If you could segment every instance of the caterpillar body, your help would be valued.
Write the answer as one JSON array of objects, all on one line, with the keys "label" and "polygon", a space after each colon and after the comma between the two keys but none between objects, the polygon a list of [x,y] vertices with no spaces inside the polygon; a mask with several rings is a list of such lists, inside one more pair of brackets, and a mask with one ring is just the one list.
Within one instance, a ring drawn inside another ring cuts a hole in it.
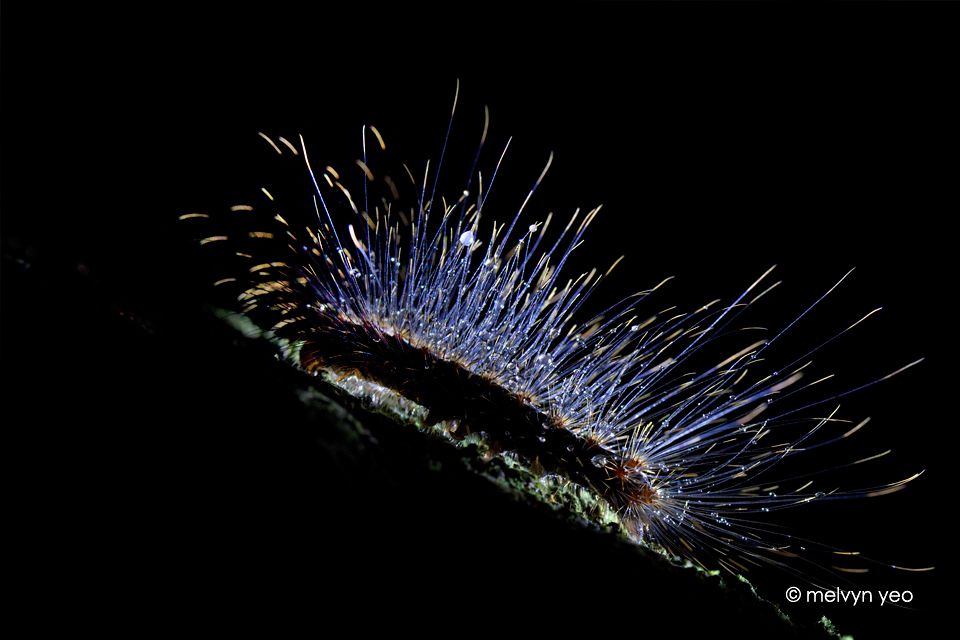
[{"label": "caterpillar body", "polygon": [[[528,223],[524,210],[550,168],[551,156],[517,212],[490,222],[487,198],[496,188],[497,171],[487,183],[471,169],[467,183],[455,200],[445,201],[436,190],[444,164],[418,179],[412,171],[376,173],[373,153],[386,151],[385,139],[375,127],[363,127],[364,154],[354,170],[363,179],[363,190],[350,188],[347,174],[311,166],[305,142],[260,134],[272,152],[296,161],[313,202],[287,201],[271,185],[263,188],[267,213],[257,217],[261,205],[234,207],[234,213],[253,216],[247,232],[238,237],[215,232],[198,237],[202,245],[227,246],[239,264],[217,284],[235,288],[241,311],[272,336],[284,358],[306,373],[374,385],[369,394],[391,394],[424,408],[417,421],[456,442],[481,440],[486,456],[504,455],[545,479],[555,479],[597,499],[593,517],[619,527],[628,538],[707,569],[722,569],[735,575],[766,564],[782,568],[815,585],[828,588],[837,580],[835,570],[797,559],[799,540],[763,524],[764,514],[817,501],[892,493],[920,475],[916,472],[887,484],[849,490],[818,487],[814,476],[779,483],[773,472],[781,462],[856,433],[865,423],[843,425],[834,410],[809,412],[855,389],[823,399],[784,403],[823,379],[810,376],[809,353],[773,368],[766,359],[784,331],[747,339],[730,347],[744,333],[736,322],[774,288],[767,270],[730,303],[711,302],[693,310],[650,309],[659,285],[633,294],[590,319],[580,319],[585,300],[611,271],[567,274],[572,254],[584,239],[599,210],[572,213],[556,232],[552,214]],[[918,361],[900,366],[877,382],[915,365]],[[828,342],[856,326],[862,319],[823,341]],[[206,219],[206,214],[187,214],[183,219]]]}]

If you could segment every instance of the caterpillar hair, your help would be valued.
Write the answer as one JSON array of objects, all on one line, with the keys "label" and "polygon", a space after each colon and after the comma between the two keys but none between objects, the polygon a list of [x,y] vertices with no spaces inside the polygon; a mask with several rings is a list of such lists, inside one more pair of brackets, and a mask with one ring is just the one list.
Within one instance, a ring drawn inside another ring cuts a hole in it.
[{"label": "caterpillar hair", "polygon": [[[510,140],[499,150],[490,172],[476,170],[485,151],[490,119],[486,111],[479,144],[461,183],[449,176],[450,126],[437,163],[399,169],[387,159],[389,134],[367,124],[357,131],[363,155],[346,170],[327,165],[307,138],[261,134],[263,149],[279,163],[276,182],[263,184],[261,201],[236,204],[225,217],[204,212],[181,215],[204,250],[216,251],[216,285],[236,301],[231,321],[255,328],[297,372],[323,378],[375,407],[459,447],[476,447],[475,466],[496,460],[523,475],[525,488],[543,502],[569,506],[579,517],[666,557],[736,578],[775,567],[804,588],[852,588],[850,574],[885,565],[889,570],[926,571],[927,567],[898,567],[807,539],[774,521],[777,512],[856,498],[873,498],[900,491],[924,472],[911,468],[877,483],[839,487],[830,478],[890,454],[873,448],[837,461],[828,452],[863,436],[868,419],[845,416],[839,400],[900,375],[923,360],[897,362],[867,380],[821,393],[832,374],[818,360],[877,311],[842,320],[799,352],[784,348],[848,283],[849,272],[841,273],[781,326],[768,331],[755,325],[778,292],[773,266],[743,284],[737,297],[684,309],[666,304],[669,277],[604,304],[599,312],[590,304],[626,268],[634,282],[651,277],[626,256],[582,273],[574,256],[609,212],[598,208],[537,216],[531,212],[553,162],[552,153],[536,171],[509,167]],[[519,206],[505,214],[495,197],[502,181],[520,179],[530,185]],[[443,191],[456,184],[453,198]]]}]

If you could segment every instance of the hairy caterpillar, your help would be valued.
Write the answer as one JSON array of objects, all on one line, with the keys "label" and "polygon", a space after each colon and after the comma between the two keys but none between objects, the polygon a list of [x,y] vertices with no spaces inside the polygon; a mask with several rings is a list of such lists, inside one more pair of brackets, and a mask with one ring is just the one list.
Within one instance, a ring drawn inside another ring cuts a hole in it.
[{"label": "hairy caterpillar", "polygon": [[[668,552],[736,572],[758,562],[792,568],[784,539],[742,521],[736,538],[728,534],[732,518],[843,495],[837,492],[778,493],[745,480],[801,450],[800,443],[835,422],[832,414],[823,414],[791,440],[765,446],[774,428],[792,426],[793,409],[769,421],[767,400],[796,391],[806,360],[788,361],[783,373],[747,377],[748,370],[775,340],[743,344],[687,378],[674,376],[677,367],[692,361],[767,291],[759,279],[731,305],[711,304],[687,313],[642,315],[634,300],[615,308],[604,317],[578,324],[572,318],[597,281],[587,274],[566,286],[561,269],[586,230],[586,223],[570,221],[561,240],[544,240],[549,220],[523,225],[512,213],[498,232],[481,234],[484,200],[494,186],[478,184],[478,195],[440,202],[435,177],[409,181],[420,191],[413,209],[402,214],[342,186],[337,171],[310,172],[319,197],[309,231],[293,223],[282,202],[277,227],[252,226],[248,242],[268,245],[238,257],[252,261],[238,272],[244,312],[272,319],[262,325],[284,340],[288,356],[304,370],[332,369],[340,378],[356,373],[425,406],[427,424],[445,423],[444,429],[454,440],[482,431],[491,452],[511,453],[541,474],[559,476],[599,495],[632,539],[649,541]],[[266,138],[276,152],[307,156],[301,144]],[[334,196],[355,216],[346,229],[332,211]],[[378,179],[365,155],[360,167],[369,183]],[[903,481],[858,492],[876,494],[900,488]],[[210,245],[231,239],[211,234],[200,241]],[[378,132],[372,130],[363,140],[383,146]],[[537,251],[548,246],[549,260]]]}]

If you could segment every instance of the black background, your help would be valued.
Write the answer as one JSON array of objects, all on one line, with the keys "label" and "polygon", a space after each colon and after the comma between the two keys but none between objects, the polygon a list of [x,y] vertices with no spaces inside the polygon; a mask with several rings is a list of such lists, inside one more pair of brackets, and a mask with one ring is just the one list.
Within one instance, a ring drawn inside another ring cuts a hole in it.
[{"label": "black background", "polygon": [[[895,378],[812,410],[814,416],[840,404],[847,420],[873,416],[841,461],[893,449],[889,456],[847,476],[845,487],[871,486],[928,470],[904,491],[888,497],[813,505],[787,520],[812,538],[905,566],[945,566],[948,467],[939,458],[953,446],[947,380],[952,321],[949,218],[957,210],[950,167],[957,154],[943,61],[948,49],[935,33],[915,38],[830,20],[764,17],[763,26],[719,29],[709,18],[564,10],[541,21],[486,19],[468,26],[430,29],[434,15],[407,23],[338,15],[261,24],[137,18],[114,30],[93,15],[61,16],[53,26],[6,14],[3,71],[3,389],[25,547],[17,552],[32,568],[22,590],[32,602],[77,602],[68,618],[87,624],[120,625],[127,609],[136,626],[176,622],[183,611],[218,626],[238,613],[212,604],[222,596],[280,618],[263,593],[301,613],[318,603],[289,603],[300,582],[338,584],[348,567],[360,584],[398,589],[371,602],[404,601],[412,621],[455,610],[491,623],[522,613],[525,624],[575,609],[578,618],[681,632],[700,605],[612,566],[582,566],[560,542],[529,543],[529,533],[498,530],[524,540],[522,554],[485,551],[481,533],[424,545],[392,495],[370,486],[328,486],[338,475],[314,470],[310,432],[269,404],[277,391],[256,372],[266,357],[208,322],[201,305],[212,297],[203,256],[186,239],[178,215],[215,212],[256,199],[269,151],[256,132],[306,139],[313,164],[346,167],[359,154],[361,124],[376,124],[394,157],[421,176],[425,160],[439,158],[458,77],[461,91],[439,192],[460,193],[463,159],[472,157],[488,104],[492,125],[481,165],[486,173],[513,136],[487,210],[504,219],[519,206],[552,150],[555,163],[526,211],[531,221],[604,204],[571,271],[623,261],[591,303],[596,313],[623,295],[676,276],[645,309],[691,308],[717,298],[730,301],[772,265],[783,283],[750,318],[774,330],[787,325],[851,268],[857,269],[828,299],[780,340],[785,365],[880,305],[884,310],[813,358],[819,374],[837,373],[818,398],[843,393],[925,356],[925,362]],[[849,633],[925,628],[947,602],[931,575],[881,571],[862,588],[912,589],[919,611],[894,611],[878,605],[816,607]],[[377,530],[317,551],[311,535],[327,530],[330,516],[316,507],[333,495]],[[484,599],[464,584],[450,584],[450,562],[467,562],[465,573],[509,576]],[[400,593],[407,580],[384,569],[416,537],[416,554],[402,564],[416,593]],[[524,557],[545,576],[565,575],[559,585],[516,563]],[[782,603],[782,586],[770,586],[769,599]],[[335,612],[317,608],[318,627]]]}]

